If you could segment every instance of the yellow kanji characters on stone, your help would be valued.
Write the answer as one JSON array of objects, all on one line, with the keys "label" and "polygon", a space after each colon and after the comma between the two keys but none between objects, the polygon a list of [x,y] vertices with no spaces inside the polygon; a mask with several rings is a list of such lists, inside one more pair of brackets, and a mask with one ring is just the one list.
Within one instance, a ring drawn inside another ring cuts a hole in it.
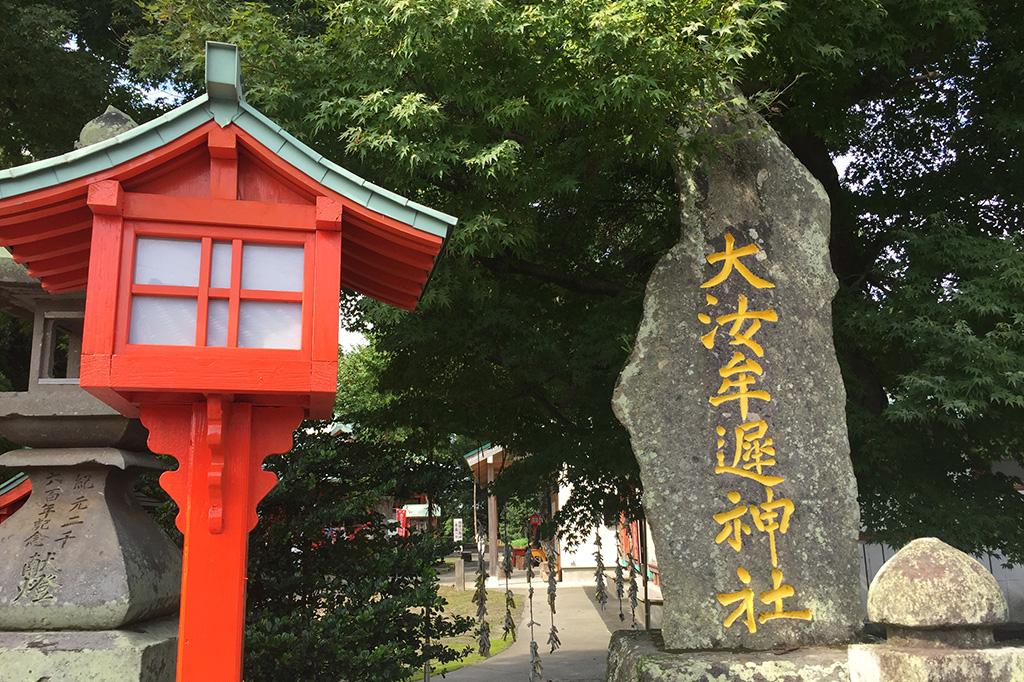
[{"label": "yellow kanji characters on stone", "polygon": [[700,287],[706,289],[720,284],[726,280],[733,271],[737,272],[752,286],[758,289],[774,288],[774,284],[755,275],[740,259],[749,256],[756,256],[760,251],[759,247],[754,244],[750,244],[736,249],[734,236],[728,231],[725,235],[725,251],[713,253],[705,258],[709,264],[722,263],[722,267],[718,274],[701,284]]},{"label": "yellow kanji characters on stone", "polygon": [[[709,332],[700,337],[703,345],[709,350],[713,348],[715,336],[720,325],[716,324],[716,326]],[[712,323],[712,318],[709,314],[701,312],[697,316],[699,321],[703,324],[708,325]],[[715,306],[718,302],[718,298],[709,293],[705,295],[706,302],[708,306]]]},{"label": "yellow kanji characters on stone", "polygon": [[730,337],[729,345],[743,345],[750,349],[757,357],[764,357],[764,348],[752,338],[762,328],[762,321],[776,322],[778,318],[777,312],[773,309],[761,310],[749,310],[747,297],[739,294],[737,308],[735,312],[719,316],[716,321],[720,325],[731,324],[728,333]]},{"label": "yellow kanji characters on stone", "polygon": [[726,462],[726,429],[721,426],[716,426],[717,442],[715,474],[729,474],[753,480],[766,487],[772,487],[784,482],[784,478],[763,473],[765,468],[776,465],[774,442],[772,438],[766,437],[768,426],[763,419],[742,424],[734,429],[735,445],[731,463]]},{"label": "yellow kanji characters on stone", "polygon": [[741,418],[745,421],[748,413],[750,400],[771,401],[771,395],[765,390],[751,390],[751,386],[757,382],[757,378],[763,375],[763,369],[760,364],[753,360],[747,359],[741,352],[735,352],[729,362],[718,372],[723,379],[716,395],[709,397],[709,403],[717,407],[729,401],[739,401]]},{"label": "yellow kanji characters on stone", "polygon": [[740,505],[741,494],[736,491],[730,491],[727,495],[728,500],[736,506],[732,509],[712,515],[713,519],[723,527],[715,538],[717,545],[727,541],[734,550],[738,552],[742,549],[742,535],[751,535],[751,527],[742,521],[748,510],[748,505]]},{"label": "yellow kanji characters on stone", "polygon": [[773,567],[778,568],[778,560],[776,546],[776,532],[783,535],[788,532],[790,521],[795,509],[794,503],[788,498],[775,499],[773,488],[766,488],[766,502],[759,505],[750,505],[751,516],[758,531],[765,533],[769,536],[769,547]]},{"label": "yellow kanji characters on stone", "polygon": [[733,465],[737,465],[742,461],[743,469],[761,474],[764,468],[775,466],[776,462],[775,457],[776,453],[773,438],[767,436],[768,425],[765,420],[761,419],[740,425],[735,429],[736,443]]},{"label": "yellow kanji characters on stone", "polygon": [[[778,314],[774,309],[762,310],[749,310],[749,299],[743,295],[738,295],[737,311],[717,316],[714,320],[715,326],[707,333],[700,337],[703,345],[709,350],[713,348],[718,329],[723,326],[728,326],[727,333],[730,337],[729,344],[734,346],[741,345],[746,346],[758,357],[764,357],[764,347],[752,337],[762,328],[762,321],[774,322],[778,321]],[[698,313],[698,319],[704,324],[712,324],[712,317],[706,313]],[[710,305],[714,305],[718,299],[707,293],[706,299]]]},{"label": "yellow kanji characters on stone", "polygon": [[763,624],[770,620],[782,618],[803,620],[808,621],[812,620],[812,614],[810,609],[787,611],[783,608],[783,600],[795,596],[795,590],[792,586],[783,582],[783,573],[781,569],[775,568],[771,571],[773,589],[760,593],[759,597],[761,602],[765,604],[770,604],[774,607],[772,611],[763,612],[758,615],[759,622]]},{"label": "yellow kanji characters on stone", "polygon": [[744,567],[739,567],[736,572],[738,577],[745,587],[735,592],[717,594],[716,598],[722,606],[729,606],[733,604],[740,604],[723,620],[723,625],[728,628],[742,616],[745,617],[743,621],[750,633],[756,633],[757,627],[754,611],[754,592],[749,587],[751,580],[750,574]]}]

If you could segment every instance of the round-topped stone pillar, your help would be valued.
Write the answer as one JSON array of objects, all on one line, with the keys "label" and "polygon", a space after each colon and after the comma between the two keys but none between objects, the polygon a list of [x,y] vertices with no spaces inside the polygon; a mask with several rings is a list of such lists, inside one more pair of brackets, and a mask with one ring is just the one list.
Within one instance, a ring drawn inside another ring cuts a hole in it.
[{"label": "round-topped stone pillar", "polygon": [[894,555],[877,573],[868,591],[868,619],[885,627],[887,637],[885,644],[852,646],[849,652],[850,673],[852,682],[963,682],[985,680],[989,682],[1018,682],[1024,679],[1024,648],[994,645],[993,626],[1006,622],[1008,613],[1007,601],[994,577],[975,559],[935,538],[921,538],[911,542]]}]

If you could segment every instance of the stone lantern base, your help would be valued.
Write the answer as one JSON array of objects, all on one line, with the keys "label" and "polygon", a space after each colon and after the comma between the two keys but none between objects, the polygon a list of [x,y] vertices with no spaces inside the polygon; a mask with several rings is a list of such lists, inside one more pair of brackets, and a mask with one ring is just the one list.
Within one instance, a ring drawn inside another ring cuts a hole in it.
[{"label": "stone lantern base", "polygon": [[953,682],[961,680],[982,680],[994,682],[1016,682],[1024,680],[1024,647],[1007,645],[976,649],[953,649],[941,647],[903,647],[887,645],[853,645],[849,651],[852,682],[887,682],[891,681],[910,682]]},{"label": "stone lantern base", "polygon": [[108,448],[64,448],[14,451],[0,457],[0,464],[28,472],[33,488],[27,503],[0,526],[0,681],[16,682],[174,682],[178,628],[177,612],[181,554],[163,531],[133,498],[132,482],[143,469],[165,469],[154,456]]},{"label": "stone lantern base", "polygon": [[44,631],[0,632],[0,669],[4,680],[62,682],[123,682],[127,680],[143,682],[174,682],[177,641],[177,619],[172,617],[128,626],[119,630],[93,631]]}]

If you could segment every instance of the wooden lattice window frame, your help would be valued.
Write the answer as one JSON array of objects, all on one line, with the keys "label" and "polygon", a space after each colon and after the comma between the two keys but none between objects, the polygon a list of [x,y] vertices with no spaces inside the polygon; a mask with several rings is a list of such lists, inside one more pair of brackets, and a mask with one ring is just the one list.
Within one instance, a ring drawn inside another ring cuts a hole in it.
[{"label": "wooden lattice window frame", "polygon": [[[162,349],[180,352],[191,347],[129,343],[132,301],[135,296],[148,296],[193,298],[197,301],[195,343],[191,348],[212,353],[265,351],[308,360],[311,347],[315,266],[315,232],[248,228],[215,229],[208,226],[198,226],[161,222],[125,221],[122,250],[115,353],[158,352]],[[200,242],[199,286],[138,284],[134,282],[138,238],[176,239]],[[243,301],[296,303],[302,305],[300,345],[299,349],[277,348],[245,348],[238,345],[240,309]],[[242,289],[243,249],[245,245],[291,246],[303,248],[302,291],[282,291]],[[208,314],[210,300],[228,300],[227,345],[208,345]],[[213,243],[230,243],[232,249],[230,284],[228,288],[210,287]]]}]

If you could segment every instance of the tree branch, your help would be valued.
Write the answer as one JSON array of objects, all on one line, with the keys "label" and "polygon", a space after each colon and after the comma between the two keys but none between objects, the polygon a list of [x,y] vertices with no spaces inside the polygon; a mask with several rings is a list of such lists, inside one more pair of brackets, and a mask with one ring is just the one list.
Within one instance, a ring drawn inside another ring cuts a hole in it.
[{"label": "tree branch", "polygon": [[580,293],[608,296],[617,296],[622,294],[626,291],[626,287],[594,276],[584,276],[580,277],[558,271],[552,270],[540,265],[516,259],[480,258],[476,260],[487,269],[497,274],[509,274],[522,275],[561,287],[568,290]]}]

